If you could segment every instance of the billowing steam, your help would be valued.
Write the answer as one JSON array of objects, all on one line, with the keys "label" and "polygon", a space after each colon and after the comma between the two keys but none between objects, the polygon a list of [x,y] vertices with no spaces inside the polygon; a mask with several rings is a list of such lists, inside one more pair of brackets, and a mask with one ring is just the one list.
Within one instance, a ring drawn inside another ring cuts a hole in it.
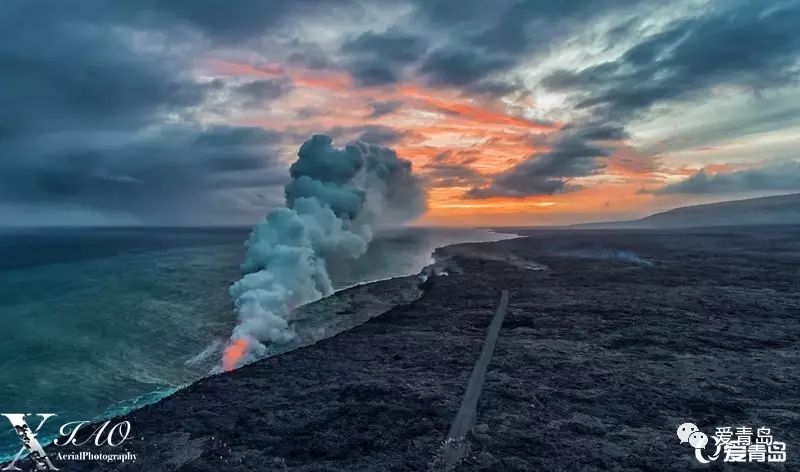
[{"label": "billowing steam", "polygon": [[300,146],[298,158],[290,168],[291,181],[285,187],[286,207],[273,210],[267,215],[266,220],[255,227],[246,243],[247,250],[242,268],[245,275],[229,288],[238,316],[238,323],[223,354],[223,368],[228,371],[247,361],[262,356],[266,350],[265,343],[284,343],[292,341],[296,335],[287,318],[293,308],[333,293],[333,286],[328,273],[328,266],[357,258],[365,252],[376,228],[400,224],[416,218],[424,211],[425,195],[420,183],[412,173],[411,163],[398,157],[393,150],[360,142],[341,149],[334,148],[330,136],[315,135]]}]

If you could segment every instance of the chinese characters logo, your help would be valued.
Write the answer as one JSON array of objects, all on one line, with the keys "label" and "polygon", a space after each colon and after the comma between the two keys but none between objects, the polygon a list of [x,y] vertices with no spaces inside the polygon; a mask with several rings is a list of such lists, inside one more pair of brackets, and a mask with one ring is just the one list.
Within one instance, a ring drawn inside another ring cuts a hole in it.
[{"label": "chinese characters logo", "polygon": [[709,463],[722,458],[722,462],[786,462],[786,443],[775,441],[770,428],[760,427],[754,430],[751,426],[717,427],[714,434],[711,438],[715,444],[711,446],[714,450],[712,454],[707,453],[710,438],[693,423],[684,423],[677,428],[677,435],[683,445],[687,443],[695,450],[695,458],[702,463]]}]

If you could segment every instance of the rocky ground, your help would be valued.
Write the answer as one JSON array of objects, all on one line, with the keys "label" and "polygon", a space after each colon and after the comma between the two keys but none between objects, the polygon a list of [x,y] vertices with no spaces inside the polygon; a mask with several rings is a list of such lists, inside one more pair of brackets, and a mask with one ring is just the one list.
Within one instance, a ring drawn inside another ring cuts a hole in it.
[{"label": "rocky ground", "polygon": [[[468,438],[469,454],[456,471],[617,471],[709,469],[714,470],[791,470],[800,464],[800,363],[800,227],[679,231],[529,231],[526,238],[490,243],[456,245],[436,251],[448,275],[430,277],[420,297],[327,340],[251,364],[231,373],[206,378],[153,405],[126,415],[136,434],[125,448],[138,456],[134,463],[59,462],[61,470],[215,471],[220,470],[363,471],[430,471],[458,407],[502,289],[510,290],[510,303],[478,407],[476,424]],[[679,444],[676,427],[691,421],[710,434],[716,426],[768,426],[777,440],[786,442],[788,463],[757,466],[753,464],[699,465],[688,446]],[[370,290],[394,291],[390,281]],[[51,445],[47,453],[66,452]]]}]

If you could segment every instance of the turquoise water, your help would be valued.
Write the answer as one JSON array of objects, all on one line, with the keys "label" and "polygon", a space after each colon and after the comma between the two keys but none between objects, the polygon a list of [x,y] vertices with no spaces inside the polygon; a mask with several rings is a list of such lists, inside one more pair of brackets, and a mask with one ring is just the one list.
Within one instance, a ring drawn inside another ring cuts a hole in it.
[{"label": "turquoise water", "polygon": [[[0,348],[0,377],[5,388],[0,389],[0,413],[56,413],[59,417],[48,426],[118,414],[158,399],[207,374],[219,361],[219,352],[236,322],[226,288],[241,275],[239,269],[249,228],[230,229],[104,229],[20,231],[0,233],[0,322],[3,338]],[[456,242],[499,239],[486,231],[443,229],[405,229],[379,234],[363,259],[331,271],[338,288],[362,282],[415,273],[430,260],[429,256],[434,247]],[[0,427],[0,457],[16,454],[20,444],[10,428]],[[56,431],[44,429],[42,437],[51,436]]]}]

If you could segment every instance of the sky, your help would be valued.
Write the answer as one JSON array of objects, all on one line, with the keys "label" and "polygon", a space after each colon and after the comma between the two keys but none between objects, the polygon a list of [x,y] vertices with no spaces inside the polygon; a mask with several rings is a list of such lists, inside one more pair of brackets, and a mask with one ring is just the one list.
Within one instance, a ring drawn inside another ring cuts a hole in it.
[{"label": "sky", "polygon": [[636,218],[677,206],[800,191],[800,1],[472,0],[230,0],[80,0],[3,0],[0,7],[0,226],[55,225],[249,225],[261,220],[269,209],[282,205],[289,167],[301,143],[314,134],[327,134],[338,147],[359,140],[391,148],[410,162],[427,189],[427,212],[416,224],[486,226],[563,224]]}]

